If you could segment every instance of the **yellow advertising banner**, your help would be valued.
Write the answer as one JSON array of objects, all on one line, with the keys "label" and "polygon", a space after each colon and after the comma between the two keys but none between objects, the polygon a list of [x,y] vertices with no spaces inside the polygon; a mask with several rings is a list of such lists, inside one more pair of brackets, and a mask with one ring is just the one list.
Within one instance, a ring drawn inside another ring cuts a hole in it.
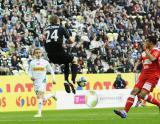
[{"label": "yellow advertising banner", "polygon": [[[88,83],[87,83],[86,87],[80,88],[82,87],[77,87],[77,90],[103,90],[112,89],[113,85],[113,83],[115,80],[117,75],[115,74],[84,74],[82,75],[78,75],[77,78],[78,81],[79,77],[84,76],[87,80]],[[126,87],[131,88],[132,88],[135,83],[135,74],[133,73],[129,73],[131,74],[122,74],[122,78],[127,82],[128,86]],[[64,90],[64,84],[63,86],[64,80],[63,75],[56,75],[56,85],[53,86],[53,90],[59,91],[60,90]],[[50,80],[50,77],[49,78]],[[70,78],[71,80],[71,77]]]},{"label": "yellow advertising banner", "polygon": [[[0,79],[0,111],[24,111],[37,110],[37,102],[36,97],[34,91],[33,84],[29,77],[27,76],[1,76]],[[55,104],[54,100],[48,100],[48,101],[44,103],[44,110],[51,110],[56,108],[56,104]],[[47,92],[52,92],[53,86],[53,84],[52,83],[48,83],[46,88]]]},{"label": "yellow advertising banner", "polygon": [[[22,75],[20,76],[0,76],[0,112],[7,111],[24,111],[37,110],[37,102],[36,97],[34,92],[33,83],[27,75]],[[113,87],[113,83],[115,80],[117,75],[115,74],[82,74],[84,75],[79,75],[78,74],[77,79],[81,76],[87,77],[86,78],[88,83],[87,83],[86,87],[77,87],[77,90],[105,90],[112,89]],[[53,85],[51,82],[51,78],[52,77],[48,76],[48,81],[46,91],[49,92],[64,91],[64,84],[63,86],[64,80],[63,75],[56,75],[56,85]],[[128,83],[127,88],[132,89],[135,83],[135,81],[137,76],[133,73],[129,73],[131,74],[122,74],[122,78]],[[43,109],[46,110],[51,110],[56,109],[56,103],[53,101],[55,100],[48,100],[44,105]],[[160,88],[156,88],[153,93],[153,96],[160,101]]]}]

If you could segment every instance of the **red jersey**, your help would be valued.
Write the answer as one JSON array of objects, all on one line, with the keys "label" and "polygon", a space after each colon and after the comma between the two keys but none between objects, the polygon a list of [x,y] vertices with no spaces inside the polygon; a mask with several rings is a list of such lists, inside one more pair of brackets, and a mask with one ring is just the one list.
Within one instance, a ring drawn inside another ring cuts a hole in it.
[{"label": "red jersey", "polygon": [[156,58],[158,60],[153,61],[149,60],[146,56],[146,53],[144,52],[142,53],[141,60],[143,65],[142,74],[144,72],[145,73],[149,73],[147,74],[152,73],[154,73],[158,71],[159,70],[158,59],[159,55],[160,57],[160,52],[158,48],[153,48],[150,50],[150,54]]},{"label": "red jersey", "polygon": [[139,89],[144,89],[150,92],[152,92],[158,81],[159,78],[158,69],[159,71],[158,58],[160,55],[160,53],[158,49],[156,48],[154,48],[150,50],[150,54],[156,58],[156,60],[155,61],[151,61],[146,57],[146,53],[144,51],[142,54],[141,59],[143,66],[142,72],[141,72],[136,85],[134,86]]},{"label": "red jersey", "polygon": [[160,56],[159,54],[158,61],[159,66],[158,73],[160,77]]}]

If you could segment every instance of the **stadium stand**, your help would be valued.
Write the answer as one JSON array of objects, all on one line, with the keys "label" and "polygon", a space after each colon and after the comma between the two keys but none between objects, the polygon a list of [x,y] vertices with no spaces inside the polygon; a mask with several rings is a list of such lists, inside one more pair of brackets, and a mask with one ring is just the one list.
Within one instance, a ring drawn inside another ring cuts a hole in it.
[{"label": "stadium stand", "polygon": [[[111,66],[114,72],[132,72],[135,62],[142,51],[142,41],[149,35],[156,35],[159,40],[160,36],[160,7],[156,0],[0,0],[0,70],[1,74],[15,74],[26,73],[28,69],[28,64],[32,58],[33,47],[43,47],[45,38],[44,37],[43,32],[48,22],[48,16],[52,14],[56,14],[61,18],[61,22],[73,36],[75,36],[76,43],[72,47],[68,45],[65,46],[67,51],[78,56],[79,60],[79,73],[107,73]],[[63,66],[54,65],[56,73],[62,73],[63,69]]]}]

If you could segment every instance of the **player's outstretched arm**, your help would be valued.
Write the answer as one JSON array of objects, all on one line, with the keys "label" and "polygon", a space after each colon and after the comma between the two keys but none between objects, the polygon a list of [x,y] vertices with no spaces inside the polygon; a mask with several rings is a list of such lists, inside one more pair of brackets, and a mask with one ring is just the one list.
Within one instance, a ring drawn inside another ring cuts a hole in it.
[{"label": "player's outstretched arm", "polygon": [[138,60],[135,64],[133,71],[134,72],[136,72],[138,66],[142,63],[141,60]]}]

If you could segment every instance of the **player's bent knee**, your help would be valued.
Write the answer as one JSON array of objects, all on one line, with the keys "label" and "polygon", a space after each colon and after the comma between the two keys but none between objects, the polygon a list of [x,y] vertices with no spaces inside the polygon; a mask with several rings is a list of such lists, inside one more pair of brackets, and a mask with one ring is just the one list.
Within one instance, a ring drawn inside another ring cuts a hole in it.
[{"label": "player's bent knee", "polygon": [[149,91],[145,89],[142,89],[140,93],[138,95],[141,99],[145,99],[145,98],[149,93]]},{"label": "player's bent knee", "polygon": [[41,98],[38,94],[37,97],[37,99],[40,99]]},{"label": "player's bent knee", "polygon": [[141,92],[141,93],[138,94],[138,97],[142,98],[140,99],[145,99],[146,94]]},{"label": "player's bent knee", "polygon": [[132,95],[137,95],[138,94],[140,90],[138,89],[133,89],[131,92]]},{"label": "player's bent knee", "polygon": [[43,92],[39,92],[38,90],[37,95],[37,97],[38,99],[43,98]]}]

